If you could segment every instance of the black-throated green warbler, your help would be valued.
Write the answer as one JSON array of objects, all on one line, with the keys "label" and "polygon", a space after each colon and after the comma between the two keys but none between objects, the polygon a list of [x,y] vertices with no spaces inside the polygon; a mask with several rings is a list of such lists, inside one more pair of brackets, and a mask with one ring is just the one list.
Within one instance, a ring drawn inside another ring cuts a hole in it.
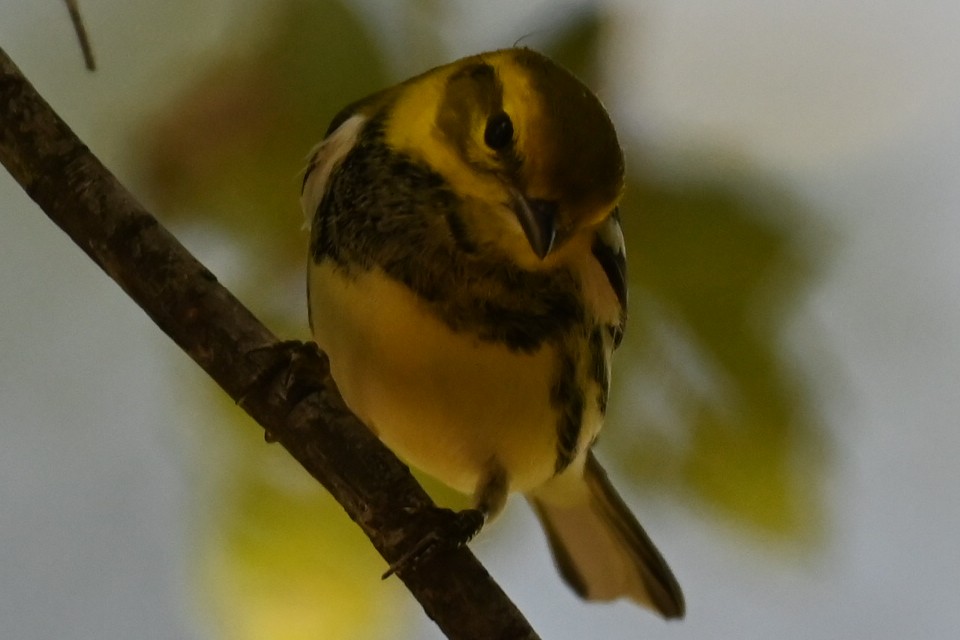
[{"label": "black-throated green warbler", "polygon": [[313,337],[330,358],[331,370],[347,404],[394,452],[452,487],[472,495],[476,506],[487,518],[498,514],[509,492],[524,492],[541,519],[562,576],[583,598],[603,600],[627,596],[672,618],[684,615],[683,595],[669,568],[611,484],[590,450],[604,421],[612,355],[623,333],[627,299],[625,254],[617,207],[624,182],[622,153],[612,123],[597,97],[570,73],[534,51],[515,48],[469,57],[430,71],[350,105],[336,116],[310,161],[303,183],[302,206],[312,224],[309,273],[309,304]]}]

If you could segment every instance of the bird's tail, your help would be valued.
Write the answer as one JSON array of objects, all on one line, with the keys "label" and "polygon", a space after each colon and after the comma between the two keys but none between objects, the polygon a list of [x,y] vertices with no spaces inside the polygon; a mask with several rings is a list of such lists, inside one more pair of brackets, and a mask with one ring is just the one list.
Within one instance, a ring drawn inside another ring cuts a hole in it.
[{"label": "bird's tail", "polygon": [[685,611],[684,597],[678,583],[667,564],[646,533],[610,483],[605,472],[591,452],[586,461],[582,480],[566,474],[559,476],[528,496],[546,532],[556,565],[567,583],[582,597],[589,600],[610,600],[626,596],[658,612],[665,618],[681,618]]}]

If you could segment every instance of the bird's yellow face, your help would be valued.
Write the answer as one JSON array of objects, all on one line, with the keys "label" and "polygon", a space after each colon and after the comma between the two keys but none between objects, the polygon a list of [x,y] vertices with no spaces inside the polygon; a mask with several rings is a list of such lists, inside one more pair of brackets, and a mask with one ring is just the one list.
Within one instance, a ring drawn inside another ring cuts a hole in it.
[{"label": "bird's yellow face", "polygon": [[424,73],[384,94],[380,103],[389,113],[384,128],[388,146],[421,160],[444,177],[456,193],[464,199],[464,213],[473,231],[528,266],[551,263],[569,241],[603,222],[617,204],[623,188],[623,157],[612,123],[597,97],[570,73],[538,53],[524,49],[510,49],[466,58]]}]

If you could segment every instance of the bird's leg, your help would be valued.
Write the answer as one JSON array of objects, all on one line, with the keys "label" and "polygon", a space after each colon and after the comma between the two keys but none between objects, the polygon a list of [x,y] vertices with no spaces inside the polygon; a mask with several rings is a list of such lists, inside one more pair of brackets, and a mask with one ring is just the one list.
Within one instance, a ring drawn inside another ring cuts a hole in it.
[{"label": "bird's leg", "polygon": [[492,458],[487,463],[485,471],[482,475],[473,494],[474,508],[483,514],[484,521],[491,520],[498,516],[504,507],[509,490],[509,478],[501,463],[496,458]]},{"label": "bird's leg", "polygon": [[509,490],[509,481],[505,469],[493,458],[478,483],[473,498],[475,507],[458,511],[442,508],[432,509],[429,517],[437,520],[429,526],[427,534],[419,539],[417,543],[399,559],[391,564],[387,571],[382,575],[383,579],[416,564],[442,547],[457,548],[468,543],[482,528],[486,522],[496,517],[504,506]]}]

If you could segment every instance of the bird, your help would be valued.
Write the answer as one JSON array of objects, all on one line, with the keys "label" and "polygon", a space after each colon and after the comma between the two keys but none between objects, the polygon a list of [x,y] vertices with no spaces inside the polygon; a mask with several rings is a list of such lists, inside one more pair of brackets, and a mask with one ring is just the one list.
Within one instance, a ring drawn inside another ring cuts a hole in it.
[{"label": "bird", "polygon": [[561,577],[586,600],[630,599],[670,619],[685,615],[684,596],[669,566],[612,485],[592,450],[607,411],[612,355],[622,338],[627,315],[627,271],[619,205],[624,186],[624,158],[612,120],[598,98],[573,74],[534,49],[515,47],[466,57],[432,69],[346,106],[333,118],[322,141],[311,151],[302,184],[301,205],[310,227],[307,279],[309,320],[314,340],[329,358],[332,375],[348,407],[403,460],[470,497],[486,523],[499,515],[510,493],[524,493],[542,525]]}]

